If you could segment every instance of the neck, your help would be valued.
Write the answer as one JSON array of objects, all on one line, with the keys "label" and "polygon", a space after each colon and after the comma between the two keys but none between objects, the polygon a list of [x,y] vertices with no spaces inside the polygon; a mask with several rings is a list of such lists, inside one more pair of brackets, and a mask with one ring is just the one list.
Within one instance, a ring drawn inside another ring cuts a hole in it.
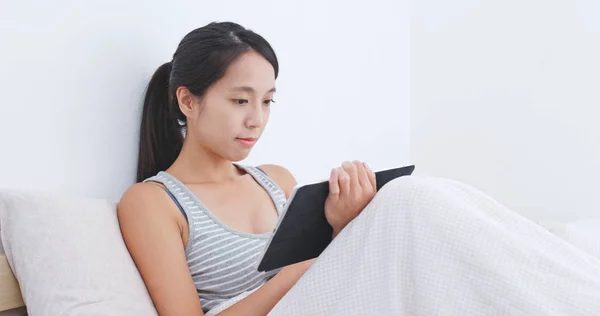
[{"label": "neck", "polygon": [[227,160],[204,147],[194,144],[194,141],[186,137],[180,153],[177,159],[167,171],[184,183],[194,183],[198,184],[205,183],[224,183],[229,182],[235,179],[240,175],[240,171],[235,167],[231,161]]}]

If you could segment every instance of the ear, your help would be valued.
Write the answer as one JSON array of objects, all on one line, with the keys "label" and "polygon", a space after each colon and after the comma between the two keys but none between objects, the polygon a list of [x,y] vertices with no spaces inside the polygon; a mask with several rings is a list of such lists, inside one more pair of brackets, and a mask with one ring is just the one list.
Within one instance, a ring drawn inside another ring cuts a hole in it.
[{"label": "ear", "polygon": [[197,98],[191,93],[187,87],[179,86],[176,91],[176,96],[178,101],[178,105],[182,113],[187,117],[191,117],[195,106],[197,106]]}]

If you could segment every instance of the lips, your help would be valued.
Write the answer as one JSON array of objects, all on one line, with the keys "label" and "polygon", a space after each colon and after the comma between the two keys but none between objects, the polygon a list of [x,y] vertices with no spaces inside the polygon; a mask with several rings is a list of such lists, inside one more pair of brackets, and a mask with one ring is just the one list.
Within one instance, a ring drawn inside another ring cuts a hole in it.
[{"label": "lips", "polygon": [[247,147],[251,147],[256,143],[257,139],[255,138],[236,138],[241,144]]}]

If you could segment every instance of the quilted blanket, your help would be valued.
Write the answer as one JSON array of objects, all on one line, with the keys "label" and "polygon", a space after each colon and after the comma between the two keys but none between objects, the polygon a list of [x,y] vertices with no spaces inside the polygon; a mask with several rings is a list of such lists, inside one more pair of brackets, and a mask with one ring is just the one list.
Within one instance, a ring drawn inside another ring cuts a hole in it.
[{"label": "quilted blanket", "polygon": [[[591,251],[591,243],[600,244],[600,225],[597,235],[589,234],[579,239],[571,231],[568,240],[511,210],[474,188],[456,181],[431,177],[411,176],[397,179],[384,186],[360,215],[345,228],[297,283],[271,311],[270,316],[321,315],[428,315],[509,315],[513,316],[550,315],[588,316],[600,314],[600,253]],[[585,239],[585,246],[579,246],[571,242]]]}]

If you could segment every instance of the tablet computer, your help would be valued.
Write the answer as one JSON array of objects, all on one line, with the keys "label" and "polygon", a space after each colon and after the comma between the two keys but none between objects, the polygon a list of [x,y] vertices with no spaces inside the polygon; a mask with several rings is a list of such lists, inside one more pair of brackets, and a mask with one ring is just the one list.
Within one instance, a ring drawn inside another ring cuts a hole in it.
[{"label": "tablet computer", "polygon": [[[325,216],[324,205],[329,193],[329,184],[327,181],[297,186],[293,189],[271,236],[262,252],[258,262],[257,271],[271,271],[292,264],[318,257],[331,241],[333,230]],[[411,175],[414,170],[415,165],[402,167],[375,172],[378,190],[390,181],[398,177]]]}]

